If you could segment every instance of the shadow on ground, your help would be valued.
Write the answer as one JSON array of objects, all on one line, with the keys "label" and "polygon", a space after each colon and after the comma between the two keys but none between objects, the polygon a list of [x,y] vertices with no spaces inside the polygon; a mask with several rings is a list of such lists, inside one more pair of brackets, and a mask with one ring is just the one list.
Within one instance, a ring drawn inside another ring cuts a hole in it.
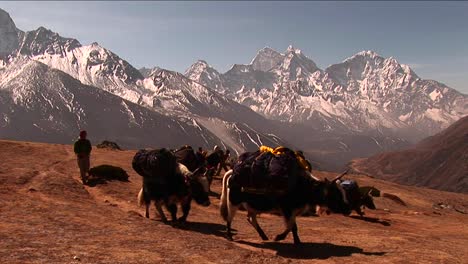
[{"label": "shadow on ground", "polygon": [[192,231],[204,234],[210,235],[214,235],[216,236],[225,238],[226,236],[226,226],[224,225],[214,223],[192,222],[187,222],[182,225],[178,225],[177,227],[181,229]]},{"label": "shadow on ground", "polygon": [[298,259],[327,259],[331,257],[343,257],[350,256],[353,254],[358,254],[378,256],[382,256],[386,254],[386,252],[365,252],[362,248],[351,246],[345,246],[337,245],[329,243],[304,243],[297,245],[291,243],[279,242],[267,242],[259,244],[246,241],[240,240],[235,242],[242,244],[263,249],[268,249],[276,251],[277,255],[287,258]]},{"label": "shadow on ground", "polygon": [[354,219],[355,219],[372,223],[377,223],[385,226],[389,226],[391,225],[389,221],[381,220],[376,218],[368,217],[362,216],[364,217],[358,216],[349,216]]}]

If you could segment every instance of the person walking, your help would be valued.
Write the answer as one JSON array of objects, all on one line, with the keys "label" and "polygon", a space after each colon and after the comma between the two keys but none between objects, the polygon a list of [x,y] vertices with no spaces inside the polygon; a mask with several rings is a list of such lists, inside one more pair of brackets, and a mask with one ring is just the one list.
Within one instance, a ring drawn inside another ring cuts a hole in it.
[{"label": "person walking", "polygon": [[90,167],[90,155],[92,148],[90,141],[87,138],[87,133],[84,129],[83,131],[80,131],[79,138],[74,144],[74,151],[77,156],[77,161],[80,172],[81,179],[83,184],[86,184],[88,179],[88,174]]}]

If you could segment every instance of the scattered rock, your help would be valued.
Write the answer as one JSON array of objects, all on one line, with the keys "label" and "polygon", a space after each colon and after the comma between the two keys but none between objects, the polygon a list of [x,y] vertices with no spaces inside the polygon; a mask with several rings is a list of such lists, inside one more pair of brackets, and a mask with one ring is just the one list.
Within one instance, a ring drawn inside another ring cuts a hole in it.
[{"label": "scattered rock", "polygon": [[79,257],[78,256],[74,256],[73,259],[77,261],[81,261]]},{"label": "scattered rock", "polygon": [[117,143],[105,140],[104,141],[96,146],[98,148],[102,148],[114,150],[122,150],[118,145]]}]

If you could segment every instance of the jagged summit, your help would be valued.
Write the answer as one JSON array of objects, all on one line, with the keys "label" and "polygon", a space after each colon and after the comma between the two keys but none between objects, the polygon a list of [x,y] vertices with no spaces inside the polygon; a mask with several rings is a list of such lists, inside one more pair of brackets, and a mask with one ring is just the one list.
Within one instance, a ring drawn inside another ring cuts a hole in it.
[{"label": "jagged summit", "polygon": [[408,65],[400,64],[394,57],[384,58],[374,51],[366,50],[367,51],[362,51],[346,59],[341,63],[336,64],[329,66],[326,70],[327,72],[337,78],[342,85],[345,78],[351,74],[355,78],[365,78],[365,75],[373,74],[377,76],[384,76],[394,78],[395,76],[404,74],[412,78],[419,78],[411,69]]},{"label": "jagged summit", "polygon": [[301,50],[296,48],[292,45],[289,45],[286,51],[286,53],[292,53],[301,54],[302,52]]},{"label": "jagged summit", "polygon": [[280,53],[269,47],[265,47],[260,50],[257,53],[250,63],[253,67],[253,69],[260,71],[268,71],[279,64],[280,64],[283,59],[283,55]]},{"label": "jagged summit", "polygon": [[359,60],[384,60],[385,58],[381,56],[377,53],[375,51],[369,50],[364,50],[357,53],[350,57],[349,57],[342,61],[342,63]]},{"label": "jagged summit", "polygon": [[376,52],[371,50],[364,50],[362,51],[357,53],[356,55],[362,56],[366,56],[374,58],[375,57],[383,57],[381,56]]}]

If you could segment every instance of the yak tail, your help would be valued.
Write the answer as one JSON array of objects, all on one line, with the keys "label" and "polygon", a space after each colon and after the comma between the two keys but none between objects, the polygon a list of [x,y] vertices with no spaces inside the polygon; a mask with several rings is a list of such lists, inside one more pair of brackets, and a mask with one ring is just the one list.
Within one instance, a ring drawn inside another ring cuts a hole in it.
[{"label": "yak tail", "polygon": [[227,221],[228,215],[228,208],[227,199],[228,201],[227,184],[228,180],[231,176],[233,172],[234,171],[230,170],[226,172],[223,178],[222,185],[222,192],[220,200],[220,213],[222,217],[225,221]]},{"label": "yak tail", "polygon": [[143,192],[143,188],[142,187],[138,195],[138,206],[140,207],[145,203],[144,198]]}]

